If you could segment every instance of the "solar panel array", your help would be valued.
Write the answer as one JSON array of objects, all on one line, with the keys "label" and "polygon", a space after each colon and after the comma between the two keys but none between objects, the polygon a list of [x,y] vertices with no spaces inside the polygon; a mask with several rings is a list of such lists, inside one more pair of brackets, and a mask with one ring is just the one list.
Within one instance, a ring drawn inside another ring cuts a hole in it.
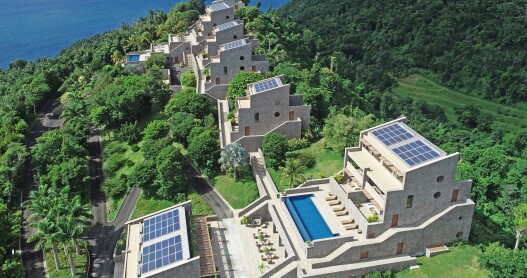
[{"label": "solar panel array", "polygon": [[210,5],[209,8],[213,11],[217,11],[222,10],[230,7],[225,3],[223,2],[219,3],[218,3]]},{"label": "solar panel array", "polygon": [[231,28],[238,25],[238,22],[236,21],[232,21],[225,23],[217,26],[216,28],[220,31],[230,28]]},{"label": "solar panel array", "polygon": [[279,85],[277,78],[270,78],[272,79],[267,79],[254,84],[253,86],[254,86],[255,93],[259,93],[265,91],[278,87]]},{"label": "solar panel array", "polygon": [[180,228],[179,210],[177,209],[172,210],[145,220],[143,224],[143,241],[146,242],[162,236],[179,230]]},{"label": "solar panel array", "polygon": [[142,250],[142,268],[141,272],[146,273],[170,264],[174,263],[183,259],[183,251],[181,239],[180,235],[155,243],[148,246],[144,246]]},{"label": "solar panel array", "polygon": [[398,124],[394,124],[377,130],[374,130],[372,133],[379,139],[387,146],[389,146],[403,141],[414,137],[413,134],[412,134]]},{"label": "solar panel array", "polygon": [[434,150],[429,146],[420,140],[416,141],[412,142],[399,147],[393,149],[394,152],[410,166],[413,166],[440,156],[439,153]]},{"label": "solar panel array", "polygon": [[243,45],[247,44],[246,43],[245,39],[241,39],[243,40],[239,40],[228,43],[224,45],[224,50],[227,50],[242,46]]}]

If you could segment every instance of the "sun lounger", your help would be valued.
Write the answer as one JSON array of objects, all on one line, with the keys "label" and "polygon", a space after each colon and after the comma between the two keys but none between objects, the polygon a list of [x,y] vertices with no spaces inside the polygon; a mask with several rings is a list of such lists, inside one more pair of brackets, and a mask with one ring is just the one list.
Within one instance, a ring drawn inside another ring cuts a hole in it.
[{"label": "sun lounger", "polygon": [[345,209],[344,211],[336,212],[336,216],[343,216],[348,214],[348,213]]},{"label": "sun lounger", "polygon": [[261,256],[261,260],[263,261],[267,261],[269,259],[267,257],[262,254]]},{"label": "sun lounger", "polygon": [[330,201],[327,203],[331,206],[338,205],[342,203],[338,200],[334,200],[336,201]]},{"label": "sun lounger", "polygon": [[345,207],[343,206],[339,206],[341,207],[333,208],[334,213],[335,212],[337,212],[345,210]]},{"label": "sun lounger", "polygon": [[334,196],[329,196],[325,198],[327,202],[328,201],[332,201],[337,199],[337,196],[333,195]]},{"label": "sun lounger", "polygon": [[343,220],[340,222],[344,225],[354,223],[354,219],[345,219],[347,220]]},{"label": "sun lounger", "polygon": [[352,230],[357,228],[358,226],[355,222],[354,224],[348,225],[345,226],[345,229],[348,230]]}]

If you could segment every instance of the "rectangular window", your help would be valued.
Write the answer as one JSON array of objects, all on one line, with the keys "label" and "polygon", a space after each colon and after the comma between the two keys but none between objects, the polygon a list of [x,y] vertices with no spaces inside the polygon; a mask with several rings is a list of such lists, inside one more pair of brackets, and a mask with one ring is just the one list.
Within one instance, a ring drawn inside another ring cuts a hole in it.
[{"label": "rectangular window", "polygon": [[224,74],[227,74],[228,72],[228,67],[225,66],[223,70]]},{"label": "rectangular window", "polygon": [[360,259],[367,259],[369,255],[368,252],[362,252],[360,255]]},{"label": "rectangular window", "polygon": [[413,204],[413,195],[409,195],[407,198],[406,204],[406,208],[412,208]]},{"label": "rectangular window", "polygon": [[259,122],[259,113],[255,113],[254,116],[254,122],[257,123]]}]

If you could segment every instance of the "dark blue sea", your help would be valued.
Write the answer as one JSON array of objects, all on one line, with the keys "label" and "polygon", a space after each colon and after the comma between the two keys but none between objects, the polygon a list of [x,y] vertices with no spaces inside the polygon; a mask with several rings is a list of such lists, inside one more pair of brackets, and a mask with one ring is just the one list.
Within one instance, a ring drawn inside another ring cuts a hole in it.
[{"label": "dark blue sea", "polygon": [[[32,60],[42,57],[56,55],[64,48],[78,40],[120,27],[123,22],[131,22],[146,14],[147,10],[159,9],[166,11],[181,0],[0,0],[0,68],[7,68],[9,63],[18,58]],[[262,0],[262,9],[266,8],[269,3],[275,8],[280,6],[288,0]],[[252,0],[250,4],[255,4],[257,0]]]}]

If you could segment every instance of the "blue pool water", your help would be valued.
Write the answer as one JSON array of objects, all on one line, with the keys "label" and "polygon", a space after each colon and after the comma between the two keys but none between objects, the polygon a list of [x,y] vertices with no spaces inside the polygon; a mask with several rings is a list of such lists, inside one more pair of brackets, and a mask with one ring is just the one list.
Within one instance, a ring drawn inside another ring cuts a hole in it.
[{"label": "blue pool water", "polygon": [[138,62],[140,58],[140,55],[128,55],[128,59],[127,57],[128,62]]},{"label": "blue pool water", "polygon": [[308,195],[294,196],[285,198],[285,203],[304,241],[310,241],[337,236],[340,234],[333,234],[312,200],[313,194]]}]

